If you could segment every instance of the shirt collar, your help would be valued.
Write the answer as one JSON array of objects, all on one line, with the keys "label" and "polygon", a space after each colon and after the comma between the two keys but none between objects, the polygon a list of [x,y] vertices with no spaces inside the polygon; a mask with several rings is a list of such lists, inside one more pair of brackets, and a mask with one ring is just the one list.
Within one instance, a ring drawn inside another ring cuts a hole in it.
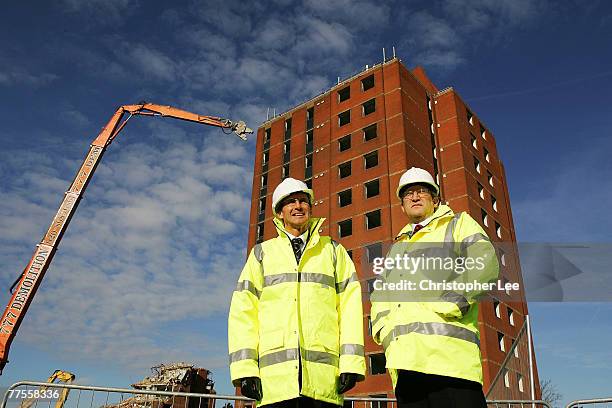
[{"label": "shirt collar", "polygon": [[[301,237],[302,243],[305,243],[307,239],[308,231],[307,229],[304,233],[299,236],[300,239]],[[285,230],[284,230],[287,234],[291,240],[297,238],[297,237]]]}]

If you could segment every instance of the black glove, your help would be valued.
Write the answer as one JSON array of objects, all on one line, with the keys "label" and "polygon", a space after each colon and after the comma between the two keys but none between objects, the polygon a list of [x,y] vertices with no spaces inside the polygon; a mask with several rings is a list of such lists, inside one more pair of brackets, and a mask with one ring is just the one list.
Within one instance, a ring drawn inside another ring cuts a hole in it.
[{"label": "black glove", "polygon": [[337,388],[338,394],[343,394],[348,391],[354,387],[359,377],[358,374],[352,373],[341,373],[339,377],[338,386]]},{"label": "black glove", "polygon": [[262,399],[263,395],[262,390],[261,379],[257,377],[248,377],[240,379],[241,392],[243,396],[259,401]]}]

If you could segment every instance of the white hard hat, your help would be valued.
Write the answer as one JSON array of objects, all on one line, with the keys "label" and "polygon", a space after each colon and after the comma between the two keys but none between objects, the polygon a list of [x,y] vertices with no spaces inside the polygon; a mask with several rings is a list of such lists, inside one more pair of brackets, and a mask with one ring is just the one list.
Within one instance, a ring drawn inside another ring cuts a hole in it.
[{"label": "white hard hat", "polygon": [[314,200],[314,195],[312,190],[308,188],[306,184],[299,180],[292,178],[286,178],[276,187],[273,193],[273,200],[272,207],[275,214],[276,212],[276,208],[279,203],[286,197],[294,193],[299,192],[303,192],[309,195],[311,204]]},{"label": "white hard hat", "polygon": [[439,194],[439,188],[431,174],[427,171],[420,168],[412,167],[403,174],[400,179],[398,187],[396,191],[396,195],[401,199],[400,194],[401,190],[406,186],[413,184],[426,184],[432,187],[435,191],[436,195]]}]

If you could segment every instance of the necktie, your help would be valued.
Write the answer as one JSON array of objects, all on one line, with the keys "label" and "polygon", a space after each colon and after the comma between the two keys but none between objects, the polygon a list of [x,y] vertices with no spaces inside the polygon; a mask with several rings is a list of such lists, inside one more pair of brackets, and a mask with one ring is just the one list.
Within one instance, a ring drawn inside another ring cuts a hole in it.
[{"label": "necktie", "polygon": [[415,234],[420,230],[424,227],[423,226],[419,224],[416,224],[413,228],[412,232],[410,233],[410,237],[411,237]]},{"label": "necktie", "polygon": [[299,263],[302,253],[302,246],[303,242],[301,238],[297,238],[291,239],[291,243],[293,250],[297,263]]}]

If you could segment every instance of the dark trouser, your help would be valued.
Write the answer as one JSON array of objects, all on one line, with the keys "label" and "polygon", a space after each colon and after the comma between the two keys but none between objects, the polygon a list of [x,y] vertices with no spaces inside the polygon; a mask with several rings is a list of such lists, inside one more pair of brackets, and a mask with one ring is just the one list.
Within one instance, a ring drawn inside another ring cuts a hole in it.
[{"label": "dark trouser", "polygon": [[278,402],[261,406],[260,408],[340,408],[340,406],[332,403],[317,400],[303,396],[299,396],[301,397],[288,400]]},{"label": "dark trouser", "polygon": [[463,379],[422,373],[418,372],[402,370],[398,370],[398,379],[395,391],[399,408],[487,408],[486,401],[483,392],[482,387],[479,383]]}]

